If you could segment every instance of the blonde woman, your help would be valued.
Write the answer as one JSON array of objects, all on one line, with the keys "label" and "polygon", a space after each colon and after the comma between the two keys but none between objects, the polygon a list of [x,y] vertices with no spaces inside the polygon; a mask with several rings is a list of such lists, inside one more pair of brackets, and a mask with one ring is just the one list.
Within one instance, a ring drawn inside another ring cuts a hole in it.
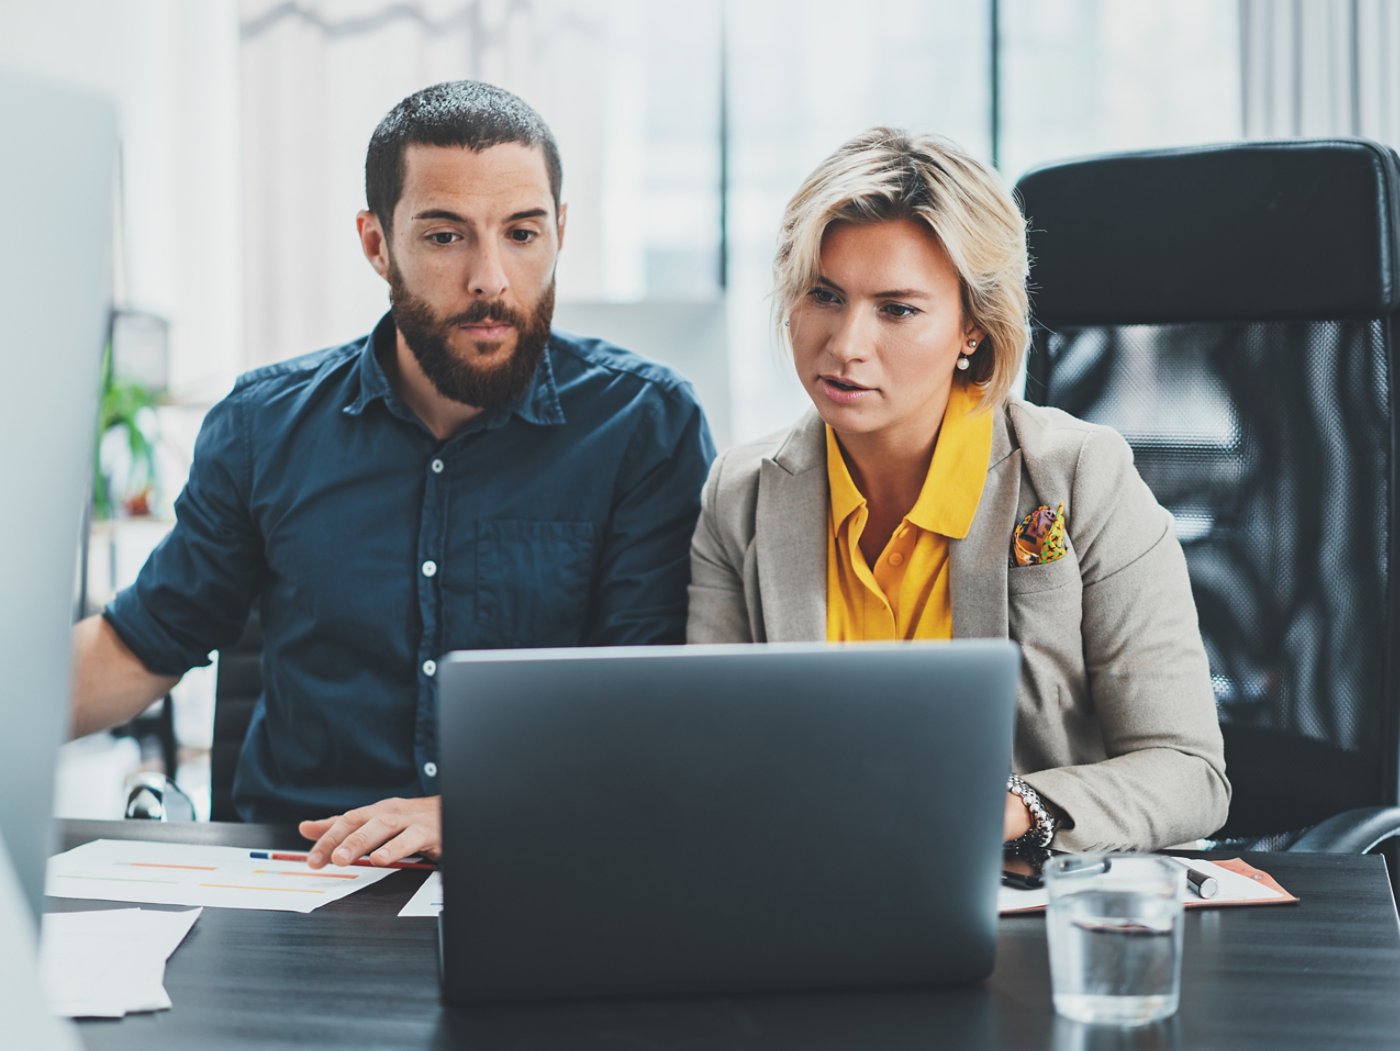
[{"label": "blonde woman", "polygon": [[1006,841],[1071,849],[1151,849],[1205,836],[1224,824],[1229,798],[1221,737],[1184,559],[1170,518],[1137,475],[1128,446],[1116,433],[1010,395],[1028,342],[1025,222],[997,175],[947,141],[876,127],[838,148],[803,184],[785,211],[775,263],[775,304],[798,374],[816,410],[776,437],[731,449],[712,466],[693,543],[688,636],[690,642],[830,641],[1010,637],[1023,654],[1013,766],[1004,809]]}]

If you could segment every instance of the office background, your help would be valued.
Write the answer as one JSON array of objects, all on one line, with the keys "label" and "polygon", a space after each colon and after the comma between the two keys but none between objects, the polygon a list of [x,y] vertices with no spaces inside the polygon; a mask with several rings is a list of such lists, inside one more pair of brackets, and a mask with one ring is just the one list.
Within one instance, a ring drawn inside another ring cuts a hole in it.
[{"label": "office background", "polygon": [[[160,406],[146,413],[158,471],[148,514],[99,524],[89,563],[92,598],[129,579],[165,528],[202,415],[244,369],[352,338],[366,331],[386,306],[385,288],[361,258],[352,220],[363,202],[362,155],[373,125],[396,100],[430,82],[467,76],[494,81],[523,95],[553,125],[563,153],[570,228],[559,271],[560,316],[592,321],[616,314],[668,346],[637,345],[644,353],[684,355],[730,442],[760,435],[789,421],[806,403],[770,333],[768,291],[772,244],[783,204],[804,175],[841,140],[875,122],[940,132],[996,163],[1009,182],[1039,163],[1095,152],[1245,138],[1363,135],[1400,147],[1400,4],[1385,0],[870,0],[856,7],[843,0],[406,0],[10,0],[0,41],[0,64],[100,90],[119,104],[122,138],[116,297],[155,363]],[[121,778],[142,759],[134,744],[105,737],[68,746],[57,806],[63,816],[115,816]],[[178,688],[175,709],[186,783],[197,785],[210,734],[212,676],[195,672]]]}]

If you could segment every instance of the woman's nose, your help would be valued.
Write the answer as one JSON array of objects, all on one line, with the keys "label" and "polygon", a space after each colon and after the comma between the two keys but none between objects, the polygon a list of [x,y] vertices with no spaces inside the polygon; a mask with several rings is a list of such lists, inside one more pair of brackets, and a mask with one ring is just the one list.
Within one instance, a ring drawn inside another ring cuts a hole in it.
[{"label": "woman's nose", "polygon": [[826,350],[833,358],[845,362],[862,359],[867,355],[871,337],[869,326],[859,312],[851,310],[844,313],[833,329],[827,341]]}]

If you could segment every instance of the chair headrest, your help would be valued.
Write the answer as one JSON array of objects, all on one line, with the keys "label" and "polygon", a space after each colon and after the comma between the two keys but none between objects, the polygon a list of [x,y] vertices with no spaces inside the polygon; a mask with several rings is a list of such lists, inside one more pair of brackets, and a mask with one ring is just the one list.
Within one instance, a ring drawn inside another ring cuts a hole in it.
[{"label": "chair headrest", "polygon": [[1016,186],[1029,223],[1030,279],[1035,321],[1052,328],[1090,325],[1373,318],[1400,310],[1400,160],[1395,151],[1364,139],[1334,139],[1244,143],[1101,156],[1052,164],[1028,172]]}]

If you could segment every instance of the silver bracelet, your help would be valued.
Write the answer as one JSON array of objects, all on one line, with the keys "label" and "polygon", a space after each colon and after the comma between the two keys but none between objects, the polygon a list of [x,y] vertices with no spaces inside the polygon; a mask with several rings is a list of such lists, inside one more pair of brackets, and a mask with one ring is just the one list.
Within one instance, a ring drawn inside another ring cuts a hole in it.
[{"label": "silver bracelet", "polygon": [[1032,827],[1021,837],[1013,842],[1047,848],[1056,831],[1056,822],[1036,791],[1019,774],[1011,773],[1007,781],[1007,789],[1021,799],[1030,813],[1033,821]]}]

